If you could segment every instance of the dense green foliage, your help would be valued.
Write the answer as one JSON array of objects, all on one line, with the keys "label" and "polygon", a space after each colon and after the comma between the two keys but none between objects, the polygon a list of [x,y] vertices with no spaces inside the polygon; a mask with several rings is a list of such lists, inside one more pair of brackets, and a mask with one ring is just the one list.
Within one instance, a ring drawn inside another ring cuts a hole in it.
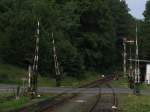
[{"label": "dense green foliage", "polygon": [[119,65],[121,62],[121,45],[120,38],[133,35],[131,30],[132,24],[134,20],[130,14],[128,13],[129,9],[124,1],[116,0],[51,0],[0,0],[0,59],[4,62],[26,67],[25,60],[33,60],[34,51],[35,47],[35,35],[37,23],[37,19],[41,20],[40,21],[40,56],[39,60],[40,72],[53,73],[54,69],[53,55],[52,48],[52,42],[51,33],[54,32],[54,37],[56,42],[56,46],[58,58],[61,68],[64,74],[73,76],[77,77],[81,77],[83,72],[88,71],[96,71],[98,72],[109,71],[122,67]]},{"label": "dense green foliage", "polygon": [[141,37],[142,43],[141,47],[142,55],[141,57],[144,59],[145,59],[149,60],[150,56],[150,1],[147,1],[146,8],[144,14],[145,17],[144,21],[141,22],[141,27],[142,25],[141,30]]}]

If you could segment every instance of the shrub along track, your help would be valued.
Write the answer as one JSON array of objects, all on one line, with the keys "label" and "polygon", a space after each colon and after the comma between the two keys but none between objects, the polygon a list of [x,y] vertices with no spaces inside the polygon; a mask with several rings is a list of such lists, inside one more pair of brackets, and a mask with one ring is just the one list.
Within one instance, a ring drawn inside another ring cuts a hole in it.
[{"label": "shrub along track", "polygon": [[[80,96],[80,93],[76,94],[78,93],[74,94],[67,94],[66,95],[67,91],[64,91],[64,93],[62,93],[52,98],[45,100],[29,106],[25,107],[15,110],[11,111],[12,112],[30,112],[28,111],[37,112],[41,112],[49,110],[53,110],[55,108],[59,105],[63,104],[65,102],[78,96],[79,94]],[[88,88],[97,87],[97,86],[106,82],[112,81],[114,78],[113,74],[112,76],[109,76],[102,79],[99,79],[90,83],[79,87],[80,88]],[[30,109],[33,109],[34,107],[34,111]]]}]

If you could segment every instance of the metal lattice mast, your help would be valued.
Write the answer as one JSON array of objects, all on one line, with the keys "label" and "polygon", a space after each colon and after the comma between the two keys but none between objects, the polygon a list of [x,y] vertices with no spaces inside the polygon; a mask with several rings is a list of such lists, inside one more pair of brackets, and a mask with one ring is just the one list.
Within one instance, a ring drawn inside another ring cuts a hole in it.
[{"label": "metal lattice mast", "polygon": [[33,68],[33,76],[32,83],[33,87],[32,88],[35,93],[37,89],[37,82],[38,72],[38,68],[39,54],[39,42],[40,28],[40,23],[38,19],[37,27],[36,36],[35,35],[36,39],[36,43],[35,54],[34,59],[33,66],[32,70]]},{"label": "metal lattice mast", "polygon": [[56,78],[57,86],[61,85],[59,84],[60,82],[59,83],[60,79],[60,72],[58,60],[56,52],[56,49],[54,37],[53,33],[52,32],[52,36],[53,42],[52,40],[53,48],[53,54],[54,62],[55,70]]}]

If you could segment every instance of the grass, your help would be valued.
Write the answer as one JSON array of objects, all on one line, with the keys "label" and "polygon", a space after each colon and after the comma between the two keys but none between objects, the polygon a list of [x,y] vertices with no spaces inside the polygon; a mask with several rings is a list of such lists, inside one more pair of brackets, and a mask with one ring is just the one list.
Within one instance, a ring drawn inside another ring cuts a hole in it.
[{"label": "grass", "polygon": [[119,101],[119,106],[121,111],[119,112],[150,112],[150,97],[148,96],[136,96],[131,94],[129,95],[119,95],[119,99],[120,103]]},{"label": "grass", "polygon": [[[20,79],[27,78],[28,73],[27,70],[14,66],[6,64],[0,64],[0,83],[3,84],[11,84],[22,85],[23,81]],[[85,72],[85,78],[82,80],[78,80],[75,78],[71,77],[67,77],[63,78],[62,83],[61,85],[67,87],[77,87],[81,85],[85,84],[97,79],[99,76],[98,74],[94,73],[87,72],[86,74]],[[38,86],[42,87],[46,86],[50,87],[54,87],[56,86],[55,81],[56,80],[51,78],[45,77],[43,77],[39,76],[38,79]],[[123,78],[120,78],[120,79],[116,81],[116,80],[111,82],[112,86],[115,87],[124,88],[128,88],[128,84],[127,79]],[[150,87],[150,85],[144,84],[143,84],[139,87],[144,90],[148,90]],[[27,81],[26,82],[27,84]]]},{"label": "grass", "polygon": [[[94,73],[86,73],[86,75],[84,79],[80,80],[77,79],[72,77],[68,77],[68,76],[63,78],[61,82],[61,86],[64,87],[80,87],[78,86],[83,85],[93,81],[99,78],[99,75],[98,75]],[[52,87],[56,86],[55,81],[55,79],[44,77],[39,77],[38,84],[38,86],[42,86],[40,87],[45,86]]]},{"label": "grass", "polygon": [[52,94],[42,94],[40,98],[32,99],[32,101],[29,97],[25,96],[21,97],[17,100],[15,98],[7,100],[3,98],[11,95],[6,93],[7,94],[1,93],[0,94],[0,112],[5,112],[10,111],[15,109],[19,109],[19,108],[34,104],[41,101],[48,99],[46,98],[51,98],[56,95]]},{"label": "grass", "polygon": [[140,89],[145,90],[149,90],[150,89],[150,85],[142,83],[144,84],[140,85]]},{"label": "grass", "polygon": [[94,73],[93,73],[87,72],[89,73],[85,73],[85,78],[81,80],[79,80],[75,78],[69,77],[65,77],[63,81],[62,82],[62,86],[69,87],[78,87],[85,84],[89,83],[99,78],[100,78],[98,74]]},{"label": "grass", "polygon": [[27,77],[27,73],[26,70],[22,69],[18,67],[13,66],[5,64],[0,64],[0,83],[4,83],[15,84],[21,84],[22,83],[21,79],[25,77]]},{"label": "grass", "polygon": [[14,95],[13,93],[0,93],[0,99],[4,97],[6,97]]},{"label": "grass", "polygon": [[55,85],[55,79],[46,77],[43,77],[39,76],[38,79],[38,86],[43,87],[54,87]]},{"label": "grass", "polygon": [[[121,112],[150,112],[150,97],[146,96],[135,96],[131,94],[129,95],[119,95],[119,99],[120,101],[119,106],[121,110]],[[27,77],[27,71],[21,68],[5,64],[0,64],[0,83],[9,84],[22,84],[22,78]],[[32,100],[27,97],[22,97],[18,100],[12,99],[14,100],[5,100],[7,99],[3,98],[11,95],[10,93],[5,94],[0,93],[0,112],[4,112],[8,110],[11,110],[19,108],[24,106],[33,104],[40,101],[48,98],[52,96],[54,96],[49,94],[45,95],[41,95],[43,96],[39,99],[36,99]],[[77,87],[81,85],[83,85],[99,78],[99,75],[95,73],[89,73],[91,72],[84,74],[87,76],[83,79],[85,80],[78,80],[74,78],[70,77],[65,77],[62,82],[62,86],[73,87]],[[44,77],[39,76],[38,81],[38,86],[43,86],[54,87],[55,85],[55,79]],[[126,79],[122,78],[121,78],[118,80],[113,81],[110,83],[114,86],[112,87],[128,88],[128,83]],[[141,89],[148,90],[150,87],[149,85],[144,84],[140,86]]]},{"label": "grass", "polygon": [[121,78],[118,79],[120,80],[115,80],[111,82],[111,84],[113,87],[124,88],[128,88],[128,83],[126,78],[121,77]]},{"label": "grass", "polygon": [[[27,70],[14,66],[6,64],[0,64],[0,83],[3,84],[11,84],[22,85],[23,83],[22,79],[25,78],[27,78],[28,73]],[[85,78],[82,80],[78,80],[75,78],[71,77],[67,77],[63,78],[62,82],[62,86],[69,87],[73,86],[74,87],[78,87],[76,86],[82,85],[86,83],[90,82],[97,79],[98,77],[99,76],[95,73],[91,73],[89,72],[85,74]],[[54,87],[56,86],[55,81],[55,79],[46,77],[41,77],[39,74],[38,81],[38,86],[44,87],[42,86]],[[27,84],[27,81],[26,82]]]},{"label": "grass", "polygon": [[[27,71],[21,68],[5,64],[0,64],[0,83],[3,84],[13,84],[22,85],[22,78],[26,78],[27,76]],[[30,105],[45,99],[50,98],[55,95],[48,94],[46,95],[44,94],[40,99],[36,99],[32,100],[28,97],[21,97],[19,100],[13,99],[6,100],[5,96],[6,97],[12,95],[14,95],[14,93],[4,94],[6,93],[0,93],[0,112],[3,112],[20,108],[21,107],[23,107],[27,105]],[[85,78],[82,80],[77,80],[76,78],[70,77],[65,77],[62,81],[62,86],[69,87],[77,87],[84,84],[91,82],[99,77],[100,76],[95,73],[91,73],[89,72],[85,74]],[[42,86],[53,87],[55,86],[55,79],[44,77],[39,76],[38,79],[38,86]]]},{"label": "grass", "polygon": [[[119,80],[115,80],[111,82],[111,84],[112,86],[118,88],[116,87],[121,88],[129,88],[128,79],[126,78],[121,77]],[[139,88],[142,90],[149,90],[150,89],[150,85],[143,83],[141,84],[140,84]]]},{"label": "grass", "polygon": [[16,109],[22,106],[26,103],[30,101],[31,100],[27,97],[23,97],[18,100],[15,99],[3,102],[4,103],[0,103],[0,111],[3,112],[10,110]]},{"label": "grass", "polygon": [[16,100],[15,97],[11,97],[15,95],[12,93],[0,93],[0,112],[4,112],[8,110],[15,109],[13,108],[18,108],[24,104],[24,103],[29,101],[29,98],[25,97],[20,98],[22,99]]}]

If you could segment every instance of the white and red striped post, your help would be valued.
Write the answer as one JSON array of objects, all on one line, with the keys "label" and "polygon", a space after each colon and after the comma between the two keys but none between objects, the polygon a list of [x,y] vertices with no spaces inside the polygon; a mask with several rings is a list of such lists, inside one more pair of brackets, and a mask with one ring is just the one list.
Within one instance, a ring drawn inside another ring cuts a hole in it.
[{"label": "white and red striped post", "polygon": [[55,44],[54,35],[52,31],[52,36],[53,42],[52,40],[53,48],[53,52],[54,64],[56,77],[56,86],[60,86],[60,79],[61,81],[60,77],[61,79],[59,66],[57,55],[56,52],[56,48]]},{"label": "white and red striped post", "polygon": [[36,36],[35,35],[36,39],[36,45],[34,59],[32,70],[33,70],[33,74],[31,84],[32,82],[32,93],[33,91],[36,95],[37,93],[37,84],[38,72],[38,68],[39,54],[39,43],[40,39],[39,41],[40,29],[40,23],[38,19],[37,27]]}]

